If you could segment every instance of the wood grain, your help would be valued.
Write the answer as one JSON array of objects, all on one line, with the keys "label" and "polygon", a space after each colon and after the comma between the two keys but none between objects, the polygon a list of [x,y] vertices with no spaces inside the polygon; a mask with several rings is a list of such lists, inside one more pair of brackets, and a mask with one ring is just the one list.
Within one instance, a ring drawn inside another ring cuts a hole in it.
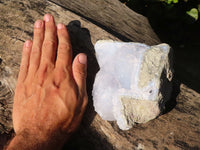
[{"label": "wood grain", "polygon": [[89,20],[89,21],[93,22],[111,33],[119,38],[124,41],[131,41],[145,43],[147,44],[152,45],[160,43],[160,41],[157,36],[153,31],[148,21],[148,19],[141,15],[136,13],[128,8],[118,0],[72,0],[74,1],[68,0],[49,0],[51,1],[62,6],[63,7],[76,13],[79,15],[83,16]]},{"label": "wood grain", "polygon": [[[88,66],[88,76],[87,80],[89,99],[89,104],[80,128],[67,143],[63,149],[102,150],[124,150],[143,149],[147,150],[156,149],[166,150],[193,149],[200,149],[200,125],[200,95],[186,86],[177,82],[174,83],[173,97],[167,107],[166,113],[159,117],[145,124],[138,124],[128,131],[123,131],[118,128],[115,122],[110,122],[102,120],[95,112],[92,103],[92,98],[91,93],[94,77],[99,68],[95,57],[94,48],[95,42],[100,39],[108,39],[119,40],[119,39],[89,21],[58,5],[49,1],[41,0],[30,1],[26,0],[12,0],[14,1],[0,0],[0,7],[0,63],[0,131],[2,135],[0,137],[0,150],[5,144],[7,140],[9,140],[12,133],[12,121],[11,117],[12,111],[13,96],[20,63],[22,46],[24,41],[27,39],[31,39],[33,34],[33,24],[36,19],[42,19],[42,16],[46,13],[50,13],[55,16],[56,23],[62,22],[67,25],[70,34],[74,55],[80,52],[84,52],[87,53],[89,61]],[[146,41],[155,44],[159,41],[154,35],[155,35],[151,29],[151,32],[146,32]],[[137,35],[135,40],[138,41],[143,39],[144,35],[140,34],[133,30],[131,35]],[[105,1],[101,1],[102,5],[101,8],[105,7],[112,6],[111,1]],[[142,21],[147,19],[142,16],[132,12],[129,17],[139,16],[144,19],[138,19],[142,25]],[[123,25],[115,31],[125,30]],[[114,18],[116,14],[112,14],[109,18]],[[112,7],[118,7],[125,9],[122,5]],[[91,1],[88,0],[86,4],[89,6]]]}]

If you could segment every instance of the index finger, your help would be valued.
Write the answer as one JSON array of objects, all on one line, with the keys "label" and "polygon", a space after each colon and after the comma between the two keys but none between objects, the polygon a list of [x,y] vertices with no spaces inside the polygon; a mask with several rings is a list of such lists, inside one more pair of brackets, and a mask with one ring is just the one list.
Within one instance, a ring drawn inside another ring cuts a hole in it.
[{"label": "index finger", "polygon": [[71,69],[72,61],[72,51],[69,35],[67,30],[64,24],[58,24],[57,27],[57,31],[59,43],[58,46],[57,54],[56,67],[61,68],[66,68],[70,67]]}]

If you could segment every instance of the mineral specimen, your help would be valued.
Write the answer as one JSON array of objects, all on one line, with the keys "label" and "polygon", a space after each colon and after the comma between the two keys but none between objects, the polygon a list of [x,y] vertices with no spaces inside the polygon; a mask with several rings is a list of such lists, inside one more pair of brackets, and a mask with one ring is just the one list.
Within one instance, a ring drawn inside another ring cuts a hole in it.
[{"label": "mineral specimen", "polygon": [[148,46],[144,44],[129,42],[129,43],[113,41],[109,40],[101,40],[96,43],[95,46],[96,57],[100,67],[100,71],[97,73],[93,87],[93,92],[92,92],[95,110],[104,120],[112,121],[116,120],[119,127],[124,130],[130,129],[135,123],[144,123],[155,118],[161,114],[165,107],[165,103],[169,100],[172,88],[172,58],[171,49],[168,44],[163,44],[152,46]]}]

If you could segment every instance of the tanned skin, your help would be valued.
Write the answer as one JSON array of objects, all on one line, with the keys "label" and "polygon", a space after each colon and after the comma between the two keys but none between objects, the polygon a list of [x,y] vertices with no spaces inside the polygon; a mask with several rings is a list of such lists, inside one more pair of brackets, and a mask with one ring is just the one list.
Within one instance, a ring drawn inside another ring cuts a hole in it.
[{"label": "tanned skin", "polygon": [[[43,20],[36,20],[34,27],[34,36],[33,41],[27,40],[24,44],[20,69],[14,97],[13,114],[13,123],[16,136],[12,140],[6,149],[9,150],[56,150],[61,149],[66,140],[69,138],[70,134],[76,130],[82,118],[88,99],[86,89],[87,59],[86,55],[82,53],[76,56],[72,63],[72,50],[68,32],[64,24],[55,25],[54,18],[50,14],[46,14]],[[57,36],[59,41],[57,44]]]}]

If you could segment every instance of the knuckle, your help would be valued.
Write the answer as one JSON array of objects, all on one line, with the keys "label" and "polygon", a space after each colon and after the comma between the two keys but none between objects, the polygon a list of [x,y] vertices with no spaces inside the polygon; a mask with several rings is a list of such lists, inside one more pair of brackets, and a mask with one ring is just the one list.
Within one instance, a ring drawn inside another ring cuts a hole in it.
[{"label": "knuckle", "polygon": [[67,75],[69,73],[67,69],[63,67],[57,67],[55,70],[55,74],[56,76],[60,76]]},{"label": "knuckle", "polygon": [[50,60],[45,57],[42,62],[41,64],[41,68],[40,68],[42,72],[51,72],[54,68],[54,64],[50,61],[48,61]]},{"label": "knuckle", "polygon": [[38,28],[40,29],[36,28],[34,28],[34,36],[36,36],[36,38],[40,38],[41,36],[42,31],[43,33],[42,29]]},{"label": "knuckle", "polygon": [[59,49],[58,53],[63,54],[65,54],[71,50],[71,45],[69,44],[63,43],[59,43]]},{"label": "knuckle", "polygon": [[75,69],[74,71],[76,76],[79,76],[79,78],[86,79],[87,75],[87,72],[79,69]]},{"label": "knuckle", "polygon": [[23,63],[21,63],[20,67],[20,71],[23,71],[27,69],[27,64]]},{"label": "knuckle", "polygon": [[35,47],[35,45],[32,49],[31,55],[32,53],[32,55],[36,55],[40,52],[40,48],[39,47]]},{"label": "knuckle", "polygon": [[51,63],[48,57],[47,57],[43,55],[42,58],[41,62],[41,66],[43,66],[48,67]]},{"label": "knuckle", "polygon": [[47,32],[55,33],[56,31],[56,27],[54,23],[52,22],[48,22],[50,23],[46,23],[45,26],[47,30]]},{"label": "knuckle", "polygon": [[27,52],[27,48],[24,48],[23,50],[22,57],[23,59],[23,56],[27,56],[26,57],[30,54],[28,50]]},{"label": "knuckle", "polygon": [[52,40],[44,40],[43,47],[46,48],[51,48],[56,46],[56,41]]}]

